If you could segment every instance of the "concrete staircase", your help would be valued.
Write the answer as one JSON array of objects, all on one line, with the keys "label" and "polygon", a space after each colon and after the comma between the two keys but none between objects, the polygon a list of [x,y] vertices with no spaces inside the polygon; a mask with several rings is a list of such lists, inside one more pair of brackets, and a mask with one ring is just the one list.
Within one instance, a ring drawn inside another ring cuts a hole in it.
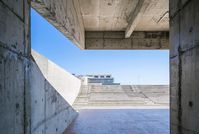
[{"label": "concrete staircase", "polygon": [[121,107],[152,106],[169,106],[169,87],[165,85],[154,85],[156,86],[150,85],[137,86],[135,85],[89,85],[85,86],[82,86],[80,92],[73,105],[74,108],[80,109],[84,108],[105,107]]}]

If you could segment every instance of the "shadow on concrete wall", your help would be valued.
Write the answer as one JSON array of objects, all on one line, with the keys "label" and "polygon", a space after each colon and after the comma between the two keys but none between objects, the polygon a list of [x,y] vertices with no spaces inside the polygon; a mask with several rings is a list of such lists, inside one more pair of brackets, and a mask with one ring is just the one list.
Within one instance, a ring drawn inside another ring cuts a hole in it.
[{"label": "shadow on concrete wall", "polygon": [[46,78],[41,71],[39,67],[35,62],[33,58],[30,65],[29,81],[30,80],[29,85],[30,83],[30,105],[31,111],[30,115],[31,133],[34,134],[42,133],[47,134],[58,134],[63,133],[63,132],[70,124],[76,117],[78,114],[67,101],[57,90]]}]

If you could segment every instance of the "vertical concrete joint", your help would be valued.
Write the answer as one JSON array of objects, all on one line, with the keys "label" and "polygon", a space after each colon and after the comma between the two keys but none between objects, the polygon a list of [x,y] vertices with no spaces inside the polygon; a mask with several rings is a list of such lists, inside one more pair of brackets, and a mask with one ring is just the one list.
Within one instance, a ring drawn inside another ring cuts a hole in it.
[{"label": "vertical concrete joint", "polygon": [[182,80],[182,61],[181,57],[182,53],[180,45],[179,44],[178,51],[178,59],[179,57],[178,61],[179,59],[178,72],[179,70],[178,75],[179,79],[178,83],[179,81],[178,86],[178,133],[181,134],[182,134],[182,86],[181,88]]}]

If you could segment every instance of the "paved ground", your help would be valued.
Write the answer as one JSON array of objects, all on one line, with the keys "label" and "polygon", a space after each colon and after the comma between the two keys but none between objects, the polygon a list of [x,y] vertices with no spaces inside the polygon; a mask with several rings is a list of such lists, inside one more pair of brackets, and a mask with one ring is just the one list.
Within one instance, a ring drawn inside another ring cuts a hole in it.
[{"label": "paved ground", "polygon": [[77,118],[72,124],[65,132],[64,134],[169,134],[169,110],[167,109],[91,109],[93,110],[86,109],[88,110],[82,110],[79,112],[79,116]]}]

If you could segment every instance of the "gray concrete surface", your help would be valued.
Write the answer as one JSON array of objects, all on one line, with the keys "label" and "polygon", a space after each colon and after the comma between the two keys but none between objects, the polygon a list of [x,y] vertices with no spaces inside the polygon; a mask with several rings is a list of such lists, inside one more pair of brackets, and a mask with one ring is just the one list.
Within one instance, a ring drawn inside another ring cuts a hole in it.
[{"label": "gray concrete surface", "polygon": [[[171,84],[170,88],[171,94],[171,134],[195,134],[199,133],[199,120],[198,113],[199,109],[198,100],[199,95],[198,90],[199,85],[198,81],[199,77],[198,65],[199,49],[198,51],[199,11],[199,0],[150,0],[152,5],[147,8],[146,16],[142,15],[142,19],[133,19],[135,20],[139,20],[134,31],[157,31],[166,30],[163,28],[168,28],[168,1],[169,1],[170,31],[170,68]],[[30,95],[30,67],[31,61],[30,57],[31,53],[30,36],[30,0],[0,0],[0,81],[0,120],[0,127],[1,133],[11,134],[16,133],[26,134],[31,132],[31,114],[35,109],[30,108]],[[84,33],[85,29],[83,16],[82,18],[80,14],[82,11],[78,0],[60,0],[56,1],[50,0],[32,0],[32,6],[39,12],[49,21],[82,49],[85,49],[85,40]],[[103,12],[108,13],[112,8],[122,12],[121,8],[125,7],[123,0],[120,8],[117,7],[116,1],[98,0],[94,1],[94,5],[104,4]],[[97,11],[94,6],[90,6],[88,5],[91,10]],[[134,25],[134,24],[131,20],[127,23]],[[103,23],[109,22],[102,18]],[[105,24],[105,26],[109,27],[110,23]],[[100,15],[97,19],[97,21],[101,19]],[[128,18],[129,17],[126,13],[124,16]],[[120,30],[125,32],[126,29]],[[97,9],[101,9],[101,7],[97,7]]]},{"label": "gray concrete surface", "polygon": [[61,94],[64,99],[71,105],[73,104],[80,90],[81,84],[81,80],[71,74],[48,59],[40,54],[33,50],[32,51],[32,55],[34,59],[40,70],[45,78],[56,90],[59,94]]},{"label": "gray concrete surface", "polygon": [[129,38],[125,38],[125,32],[115,32],[117,31],[111,32],[112,31],[106,32],[102,32],[98,31],[96,32],[90,31],[86,31],[85,36],[85,41],[86,49],[121,49],[119,50],[128,49],[168,49],[169,47],[169,32],[166,31],[162,32],[141,32],[135,31]]},{"label": "gray concrete surface", "polygon": [[30,3],[26,0],[13,1],[11,0],[0,0],[0,134],[20,134],[29,133],[29,127],[30,125],[28,113],[29,112],[27,109],[29,105],[28,96],[29,87],[28,82],[29,79],[28,74],[29,70],[28,66],[30,59],[30,47],[29,40],[30,32],[29,34],[30,26],[29,18],[30,8]]},{"label": "gray concrete surface", "polygon": [[[34,58],[35,56],[34,61],[31,62],[30,67],[30,75],[29,73],[30,79],[29,83],[30,87],[30,110],[31,108],[30,116],[31,122],[30,124],[31,134],[61,134],[70,124],[76,117],[78,113],[76,112],[70,104],[72,100],[70,99],[76,97],[73,91],[77,90],[79,91],[78,86],[73,86],[73,84],[79,85],[77,84],[81,82],[77,79],[77,78],[71,75],[71,77],[65,70],[65,72],[56,65],[51,63],[44,57],[35,52],[34,52],[33,56]],[[50,76],[46,77],[48,73],[49,76],[53,67],[54,72],[60,72],[54,74],[58,75],[57,79],[62,78],[68,78],[66,79],[61,79],[63,84],[60,86],[60,81],[52,81],[55,79],[51,79]],[[42,69],[40,67],[40,65],[36,64],[41,61],[42,61],[43,65],[42,67],[47,69],[48,70]],[[47,72],[47,74],[44,73],[43,74],[43,70]],[[71,79],[74,80],[73,82],[67,79]],[[70,98],[68,98],[68,95],[70,95]],[[64,86],[64,88],[62,87],[61,86]],[[47,63],[49,64],[44,64]]]},{"label": "gray concrete surface", "polygon": [[168,109],[169,105],[169,86],[167,85],[90,85],[86,85],[81,87],[81,90],[73,105],[74,108],[78,109],[101,108],[126,108],[124,107],[135,108],[141,107],[150,108],[167,107]]},{"label": "gray concrete surface", "polygon": [[31,4],[34,9],[38,12],[54,26],[60,31],[68,38],[80,48],[83,49],[85,48],[85,39],[84,34],[85,34],[83,21],[82,18],[79,4],[79,0],[55,0],[57,1],[51,0],[31,0]]},{"label": "gray concrete surface", "polygon": [[97,109],[93,110],[81,110],[79,111],[79,115],[77,118],[65,132],[64,134],[168,134],[170,133],[169,128],[169,110],[167,109],[146,109],[114,109]]},{"label": "gray concrete surface", "polygon": [[198,99],[199,95],[199,81],[198,83],[199,75],[199,49],[198,45],[199,35],[199,25],[198,27],[199,19],[199,0],[176,0],[172,1],[172,0],[170,2],[170,43],[171,47],[170,56],[170,65],[171,71],[170,69],[171,95],[171,134],[195,134],[199,133],[199,118],[198,114],[199,110],[199,103]]},{"label": "gray concrete surface", "polygon": [[[160,39],[158,35],[157,37],[158,32],[169,32],[169,0],[72,0],[61,0],[57,1],[47,0],[32,0],[32,7],[37,11],[67,37],[73,41],[79,48],[84,49],[169,49],[168,36],[166,36],[166,39],[162,40],[162,35]],[[93,39],[85,38],[85,31],[88,32],[94,31],[95,32],[111,32],[115,35],[118,31],[123,33],[121,38],[115,38],[115,36],[111,36],[113,38],[105,39],[101,37]],[[134,36],[130,36],[135,32],[142,31],[144,36],[140,40],[134,39],[125,39]],[[154,33],[150,36],[147,36],[149,31]]]},{"label": "gray concrete surface", "polygon": [[[48,134],[46,133],[58,134],[62,133],[66,127],[70,124],[77,115],[77,113],[63,97],[56,90],[51,84],[43,75],[39,68],[36,64],[31,57],[30,32],[30,0],[19,0],[15,1],[11,0],[0,0],[0,96],[0,133],[3,134]],[[64,79],[68,85],[70,90],[72,90],[74,83],[73,83],[67,79]],[[75,81],[76,88],[75,89],[76,95],[81,82],[74,77],[77,81]],[[75,98],[74,93],[75,92],[71,92],[70,97],[73,97],[73,102]],[[54,71],[61,69],[54,66]],[[71,78],[67,72],[65,77]],[[47,69],[52,69],[53,65],[52,63],[49,68]],[[60,74],[64,75],[63,70]],[[53,81],[50,79],[51,83]]]},{"label": "gray concrete surface", "polygon": [[[138,21],[135,28],[135,31],[168,31],[169,29],[169,19],[168,12],[165,16],[164,13],[169,11],[169,0],[79,0],[81,12],[82,14],[84,25],[86,31],[124,31],[127,29],[128,25],[135,25],[131,23]],[[132,18],[134,17],[135,19]],[[163,17],[162,19],[160,18]]]}]

